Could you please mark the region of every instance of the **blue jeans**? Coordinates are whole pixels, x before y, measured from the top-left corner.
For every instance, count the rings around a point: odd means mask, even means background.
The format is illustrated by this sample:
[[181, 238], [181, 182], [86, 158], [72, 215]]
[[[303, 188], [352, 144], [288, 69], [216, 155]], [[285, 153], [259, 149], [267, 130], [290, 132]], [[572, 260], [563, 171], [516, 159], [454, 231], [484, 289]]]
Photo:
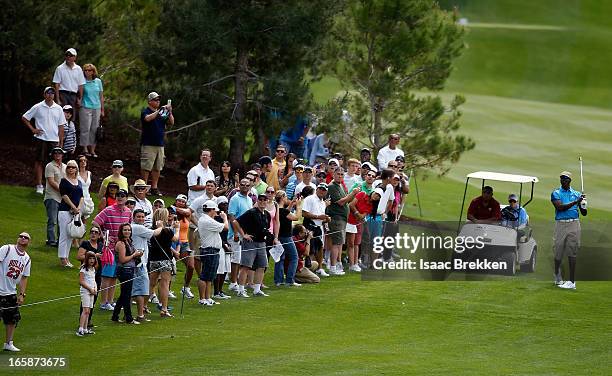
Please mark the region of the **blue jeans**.
[[283, 245], [284, 251], [280, 258], [279, 262], [275, 263], [274, 272], [274, 280], [275, 284], [283, 282], [284, 278], [284, 271], [285, 257], [288, 261], [288, 268], [285, 281], [288, 285], [294, 282], [296, 272], [298, 263], [298, 253], [292, 238], [290, 237], [282, 237], [278, 239]]
[[55, 242], [59, 236], [59, 232], [57, 238], [55, 233], [58, 221], [59, 202], [52, 199], [48, 199], [43, 201], [46, 209], [47, 217], [47, 242]]

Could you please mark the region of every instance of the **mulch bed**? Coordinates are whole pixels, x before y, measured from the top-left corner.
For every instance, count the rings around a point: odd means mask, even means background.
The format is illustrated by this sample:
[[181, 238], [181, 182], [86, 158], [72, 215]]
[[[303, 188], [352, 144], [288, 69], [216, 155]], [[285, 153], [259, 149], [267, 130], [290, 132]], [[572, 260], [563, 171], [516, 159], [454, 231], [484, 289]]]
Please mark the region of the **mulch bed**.
[[[130, 184], [140, 177], [139, 140], [137, 136], [117, 128], [107, 127], [105, 141], [97, 146], [96, 153], [100, 156], [96, 159], [89, 158], [89, 169], [92, 173], [92, 183], [91, 188], [92, 192], [97, 192], [103, 178], [111, 174], [112, 161], [116, 159], [122, 159], [125, 165], [123, 174], [127, 177]], [[13, 121], [11, 125], [6, 125], [0, 145], [0, 161], [2, 168], [0, 168], [0, 184], [34, 187], [33, 157], [35, 150], [31, 134], [25, 126], [16, 126]], [[176, 195], [180, 193], [187, 193], [186, 175], [188, 168], [185, 163], [172, 160], [167, 160], [159, 182], [159, 188], [166, 195]], [[194, 160], [193, 165], [198, 162]]]

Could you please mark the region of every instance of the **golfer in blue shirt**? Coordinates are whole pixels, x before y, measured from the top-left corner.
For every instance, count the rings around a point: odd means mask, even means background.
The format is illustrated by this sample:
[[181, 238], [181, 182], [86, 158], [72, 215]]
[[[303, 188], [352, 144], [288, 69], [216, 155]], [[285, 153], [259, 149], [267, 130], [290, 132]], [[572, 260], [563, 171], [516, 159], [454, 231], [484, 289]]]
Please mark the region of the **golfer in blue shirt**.
[[[587, 216], [587, 206], [585, 195], [571, 188], [571, 173], [567, 171], [563, 171], [560, 175], [560, 180], [561, 186], [551, 193], [551, 201], [555, 209], [555, 229], [553, 239], [554, 249], [555, 267], [554, 272], [555, 284], [561, 288], [568, 289], [576, 289], [575, 278], [576, 256], [580, 246], [581, 228], [580, 229], [579, 215]], [[568, 258], [570, 273], [569, 281], [563, 281], [561, 274], [561, 265], [563, 257], [566, 253]]]

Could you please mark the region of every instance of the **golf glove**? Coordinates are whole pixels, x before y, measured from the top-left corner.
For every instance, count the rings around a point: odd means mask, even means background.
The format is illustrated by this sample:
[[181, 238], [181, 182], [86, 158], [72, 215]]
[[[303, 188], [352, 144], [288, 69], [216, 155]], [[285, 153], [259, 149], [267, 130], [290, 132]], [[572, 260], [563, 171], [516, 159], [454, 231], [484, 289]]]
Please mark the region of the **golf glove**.
[[586, 210], [587, 208], [587, 200], [585, 199], [583, 199], [580, 204], [580, 208]]

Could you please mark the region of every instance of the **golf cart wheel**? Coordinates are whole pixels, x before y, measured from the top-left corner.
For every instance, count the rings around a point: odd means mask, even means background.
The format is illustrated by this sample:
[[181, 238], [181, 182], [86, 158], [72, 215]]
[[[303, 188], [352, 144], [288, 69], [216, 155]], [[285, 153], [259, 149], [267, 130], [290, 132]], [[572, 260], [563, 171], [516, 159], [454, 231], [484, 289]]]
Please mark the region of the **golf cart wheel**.
[[504, 274], [507, 275], [514, 276], [516, 273], [516, 256], [515, 252], [507, 252], [502, 256], [502, 261], [506, 261], [507, 267], [504, 271]]
[[536, 262], [537, 258], [537, 249], [538, 248], [534, 247], [529, 261], [525, 264], [521, 264], [520, 268], [521, 272], [526, 272], [531, 273], [535, 271]]

